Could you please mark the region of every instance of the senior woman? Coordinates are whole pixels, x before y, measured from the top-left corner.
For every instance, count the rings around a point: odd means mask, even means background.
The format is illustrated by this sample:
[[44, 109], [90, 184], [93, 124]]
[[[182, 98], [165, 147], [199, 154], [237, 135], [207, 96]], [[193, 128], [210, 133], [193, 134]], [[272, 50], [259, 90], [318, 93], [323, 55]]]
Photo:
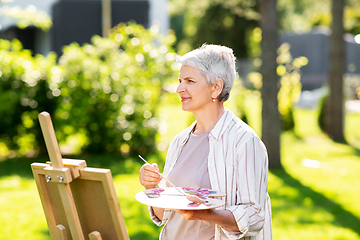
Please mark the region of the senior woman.
[[[268, 165], [267, 151], [264, 145], [252, 129], [222, 105], [228, 99], [233, 83], [237, 76], [233, 51], [225, 46], [211, 45], [204, 45], [182, 56], [178, 56], [177, 60], [181, 65], [177, 92], [181, 99], [183, 110], [194, 114], [196, 121], [176, 136], [170, 145], [167, 156], [163, 174], [177, 186], [197, 188], [208, 188], [221, 191], [226, 193], [225, 206], [219, 209], [199, 210], [175, 210], [149, 207], [152, 220], [158, 225], [165, 224], [160, 235], [160, 239], [168, 240], [179, 239], [225, 239], [268, 240], [272, 238], [270, 200], [267, 193]], [[162, 187], [167, 187], [166, 183], [159, 174], [159, 170], [157, 165], [144, 164], [139, 172], [139, 181], [147, 189]]]

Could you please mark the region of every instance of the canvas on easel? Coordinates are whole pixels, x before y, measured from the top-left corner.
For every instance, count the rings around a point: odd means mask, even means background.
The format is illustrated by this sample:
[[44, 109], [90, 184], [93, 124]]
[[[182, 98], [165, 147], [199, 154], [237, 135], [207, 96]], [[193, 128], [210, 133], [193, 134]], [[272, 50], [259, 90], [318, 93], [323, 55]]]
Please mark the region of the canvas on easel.
[[114, 187], [110, 169], [91, 168], [86, 166], [85, 160], [81, 160], [63, 159], [61, 155], [50, 116], [47, 112], [43, 112], [39, 114], [39, 120], [51, 162], [45, 163], [33, 163], [31, 166], [42, 204], [52, 240], [83, 240], [87, 239], [94, 240], [129, 240], [129, 238]]

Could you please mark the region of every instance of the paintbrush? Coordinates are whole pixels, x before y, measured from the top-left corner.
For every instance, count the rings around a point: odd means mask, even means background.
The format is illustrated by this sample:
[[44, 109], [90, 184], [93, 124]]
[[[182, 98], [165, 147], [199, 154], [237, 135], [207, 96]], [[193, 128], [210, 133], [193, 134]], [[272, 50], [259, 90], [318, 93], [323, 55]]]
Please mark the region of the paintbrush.
[[[173, 187], [183, 196], [185, 196], [187, 195], [182, 192], [172, 183], [165, 177], [160, 173], [157, 173], [163, 178]], [[152, 165], [146, 161], [142, 156], [138, 155], [139, 157], [140, 158], [146, 163], [150, 165]]]

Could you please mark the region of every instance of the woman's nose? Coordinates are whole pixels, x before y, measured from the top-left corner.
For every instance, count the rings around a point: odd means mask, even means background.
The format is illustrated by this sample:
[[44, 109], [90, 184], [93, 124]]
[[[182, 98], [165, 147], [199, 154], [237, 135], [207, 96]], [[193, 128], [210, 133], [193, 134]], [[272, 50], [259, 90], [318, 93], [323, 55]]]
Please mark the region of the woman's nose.
[[176, 94], [177, 92], [178, 94], [185, 91], [186, 90], [185, 86], [181, 83], [180, 82], [176, 90]]

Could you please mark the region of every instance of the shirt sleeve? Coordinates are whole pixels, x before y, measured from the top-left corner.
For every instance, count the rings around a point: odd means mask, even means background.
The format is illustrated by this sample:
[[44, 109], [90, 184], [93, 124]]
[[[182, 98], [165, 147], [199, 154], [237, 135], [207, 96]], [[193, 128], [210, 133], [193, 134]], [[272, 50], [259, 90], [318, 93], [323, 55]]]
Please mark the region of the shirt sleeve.
[[[178, 136], [176, 136], [171, 143], [169, 147], [164, 168], [163, 175], [168, 176], [172, 163], [173, 165], [173, 160], [175, 152], [179, 144], [178, 143]], [[171, 211], [170, 209], [164, 209], [164, 213], [163, 218], [161, 221], [154, 213], [153, 208], [150, 206], [148, 207], [151, 220], [158, 226], [162, 226], [163, 225], [167, 222], [170, 215]], [[160, 181], [159, 186], [160, 188], [164, 188], [167, 187], [167, 183], [164, 179]]]
[[225, 235], [230, 239], [238, 239], [244, 236], [255, 236], [263, 228], [265, 220], [265, 212], [267, 196], [268, 166], [268, 159], [266, 149], [264, 145], [258, 137], [254, 136], [238, 146], [236, 158], [237, 168], [234, 173], [234, 177], [236, 178], [236, 199], [236, 203], [226, 208], [227, 210], [231, 211], [241, 232], [233, 232], [222, 228]]
[[155, 214], [152, 207], [150, 206], [148, 206], [148, 208], [151, 220], [158, 226], [161, 226], [162, 224], [162, 222]]
[[[163, 219], [161, 220], [156, 216], [154, 212], [152, 207], [150, 206], [148, 206], [148, 208], [151, 220], [158, 226], [161, 226], [165, 224], [168, 219], [169, 215], [170, 215], [171, 211], [170, 209], [164, 209], [164, 212]], [[159, 187], [163, 188], [166, 187], [166, 182], [163, 180], [162, 180], [159, 185]]]

